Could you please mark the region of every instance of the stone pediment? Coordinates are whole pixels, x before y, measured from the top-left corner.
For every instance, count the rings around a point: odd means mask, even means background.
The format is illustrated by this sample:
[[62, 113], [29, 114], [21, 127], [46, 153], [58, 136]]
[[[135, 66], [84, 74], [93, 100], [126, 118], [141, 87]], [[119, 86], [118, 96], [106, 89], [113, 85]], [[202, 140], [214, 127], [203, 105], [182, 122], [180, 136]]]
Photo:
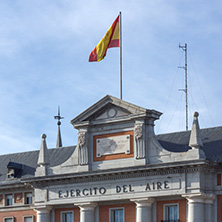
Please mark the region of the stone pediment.
[[99, 120], [113, 118], [121, 117], [131, 115], [129, 114], [133, 114], [132, 113], [125, 109], [121, 107], [111, 104], [106, 104], [108, 105], [103, 108], [105, 109], [100, 110], [100, 112], [96, 113], [98, 114], [94, 116], [93, 120]]
[[135, 116], [141, 116], [139, 115], [146, 116], [151, 115], [155, 118], [153, 119], [158, 119], [161, 114], [161, 113], [158, 112], [153, 110], [148, 110], [144, 108], [135, 105], [119, 99], [109, 95], [107, 95], [76, 117], [72, 120], [71, 119], [71, 124], [73, 125], [77, 125], [92, 121], [99, 121], [113, 119], [118, 119], [130, 117]]

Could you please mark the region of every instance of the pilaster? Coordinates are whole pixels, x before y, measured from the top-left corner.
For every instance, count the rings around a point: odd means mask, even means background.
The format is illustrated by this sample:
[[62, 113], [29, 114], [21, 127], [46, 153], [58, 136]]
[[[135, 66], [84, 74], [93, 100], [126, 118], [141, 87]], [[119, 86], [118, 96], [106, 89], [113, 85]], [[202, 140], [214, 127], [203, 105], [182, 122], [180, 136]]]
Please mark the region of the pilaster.
[[96, 203], [88, 202], [86, 203], [76, 204], [74, 204], [80, 208], [80, 222], [94, 222], [94, 218], [95, 218], [94, 214], [94, 210], [97, 205]]
[[213, 212], [213, 203], [215, 196], [216, 195], [212, 194], [199, 193], [197, 194], [192, 194], [182, 196], [185, 197], [188, 201], [188, 222], [212, 222], [214, 221]]
[[43, 205], [45, 206], [37, 206], [33, 209], [37, 212], [37, 222], [47, 222], [51, 221], [50, 217], [50, 213], [52, 209], [52, 207], [50, 206]]
[[136, 205], [136, 222], [152, 222], [152, 205], [155, 200], [154, 198], [143, 198], [139, 199], [131, 199]]

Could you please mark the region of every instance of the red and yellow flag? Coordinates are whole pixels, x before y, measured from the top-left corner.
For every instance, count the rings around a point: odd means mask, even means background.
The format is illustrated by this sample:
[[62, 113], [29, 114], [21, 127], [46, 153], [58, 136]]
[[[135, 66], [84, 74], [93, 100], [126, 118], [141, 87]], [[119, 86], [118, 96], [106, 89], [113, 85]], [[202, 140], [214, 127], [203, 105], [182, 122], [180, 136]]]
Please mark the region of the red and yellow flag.
[[100, 61], [106, 56], [107, 49], [109, 48], [116, 47], [120, 47], [120, 39], [119, 20], [119, 16], [118, 16], [105, 35], [94, 49], [90, 54], [89, 57], [89, 62]]

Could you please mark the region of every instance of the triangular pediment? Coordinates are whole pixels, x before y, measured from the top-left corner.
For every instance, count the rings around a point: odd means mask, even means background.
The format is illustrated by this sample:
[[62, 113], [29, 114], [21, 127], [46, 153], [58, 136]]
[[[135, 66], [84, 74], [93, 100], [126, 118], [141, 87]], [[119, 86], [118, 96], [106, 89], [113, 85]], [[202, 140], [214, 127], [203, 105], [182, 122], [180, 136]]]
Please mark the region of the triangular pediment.
[[[121, 107], [111, 104], [107, 104], [105, 107], [98, 112], [97, 113], [96, 115], [90, 117], [92, 118], [91, 120], [98, 120], [114, 118], [122, 117], [127, 116], [131, 114], [132, 114], [132, 113], [125, 109]], [[89, 120], [91, 119], [87, 119]]]
[[[76, 117], [70, 122], [74, 125], [89, 121], [99, 121], [105, 119], [112, 119], [130, 116], [131, 115], [145, 115], [148, 113], [153, 113], [153, 110], [148, 110], [139, 106], [137, 106], [109, 95], [107, 95]], [[162, 114], [160, 112], [154, 111], [158, 116]]]

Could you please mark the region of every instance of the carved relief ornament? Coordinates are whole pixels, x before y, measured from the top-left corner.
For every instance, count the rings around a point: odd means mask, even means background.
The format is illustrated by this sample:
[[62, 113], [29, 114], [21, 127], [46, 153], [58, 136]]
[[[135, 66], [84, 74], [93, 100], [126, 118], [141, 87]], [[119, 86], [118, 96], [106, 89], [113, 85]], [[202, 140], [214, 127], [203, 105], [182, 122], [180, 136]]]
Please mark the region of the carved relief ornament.
[[142, 124], [135, 124], [135, 130], [134, 131], [136, 140], [137, 139], [141, 139], [143, 135], [142, 132]]
[[86, 132], [79, 132], [78, 137], [78, 146], [82, 147], [83, 146], [85, 145], [86, 141]]

